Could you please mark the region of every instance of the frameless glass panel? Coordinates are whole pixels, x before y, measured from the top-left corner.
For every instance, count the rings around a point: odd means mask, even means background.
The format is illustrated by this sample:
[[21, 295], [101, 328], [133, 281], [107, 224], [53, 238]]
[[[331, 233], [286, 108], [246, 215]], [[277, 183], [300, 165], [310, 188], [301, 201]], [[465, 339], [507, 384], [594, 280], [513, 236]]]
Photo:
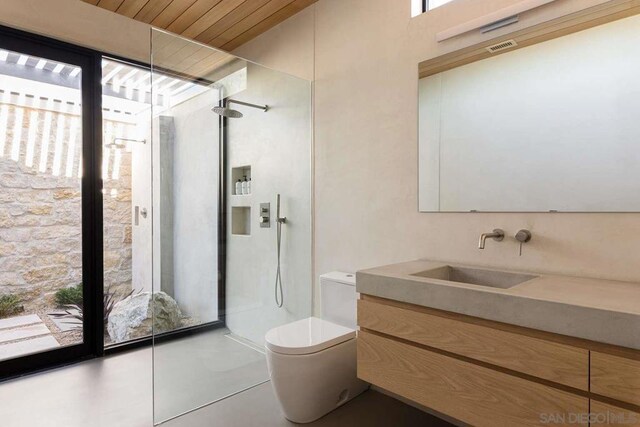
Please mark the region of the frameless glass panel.
[[[311, 103], [310, 82], [263, 67], [228, 54], [160, 31], [152, 30], [152, 89], [158, 100], [153, 112], [154, 218], [154, 310], [166, 318], [154, 323], [154, 421], [161, 422], [269, 380], [264, 347], [264, 335], [269, 329], [311, 315], [311, 213], [310, 209]], [[287, 222], [277, 227], [276, 218], [278, 194], [281, 216], [287, 216]], [[278, 240], [280, 244], [280, 282], [276, 285], [278, 262]], [[264, 208], [270, 209], [269, 219], [262, 219]], [[181, 328], [178, 333], [166, 334], [167, 330]], [[176, 326], [172, 321], [179, 316], [182, 322]], [[179, 332], [189, 330], [188, 337]]]
[[72, 345], [83, 343], [82, 228], [81, 205], [82, 150], [81, 67], [11, 51], [0, 50], [0, 361]]
[[152, 283], [152, 222], [151, 213], [152, 201], [150, 124], [151, 106], [151, 74], [149, 69], [106, 58], [102, 62], [103, 147], [102, 162], [104, 245], [104, 290], [105, 326], [104, 343], [106, 347], [124, 343], [137, 339], [151, 336], [152, 331], [150, 311], [143, 306], [150, 306]]

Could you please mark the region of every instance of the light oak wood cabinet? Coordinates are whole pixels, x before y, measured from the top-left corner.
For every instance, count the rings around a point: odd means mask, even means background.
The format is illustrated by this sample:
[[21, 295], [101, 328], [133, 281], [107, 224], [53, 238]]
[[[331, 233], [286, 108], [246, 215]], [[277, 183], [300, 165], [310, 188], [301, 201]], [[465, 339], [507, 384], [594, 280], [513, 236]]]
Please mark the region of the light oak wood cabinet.
[[640, 413], [595, 400], [591, 400], [590, 408], [591, 416], [590, 427], [640, 427]]
[[588, 371], [589, 355], [588, 350], [513, 333], [458, 320], [452, 315], [446, 317], [442, 314], [435, 315], [426, 310], [411, 310], [361, 299], [358, 303], [358, 322], [361, 327], [379, 332], [509, 369], [583, 390], [589, 390], [589, 375]]
[[602, 353], [593, 351], [591, 354], [591, 391], [597, 394], [640, 406], [640, 360], [635, 360]]
[[423, 405], [474, 426], [537, 426], [542, 424], [546, 417], [556, 420], [574, 413], [587, 413], [589, 408], [588, 398], [579, 396], [439, 354], [414, 346], [362, 331], [358, 338], [358, 376], [364, 380]]
[[365, 295], [358, 302], [358, 377], [398, 395], [471, 425], [478, 426], [588, 425], [640, 427], [640, 399], [640, 351], [621, 348], [408, 304]]

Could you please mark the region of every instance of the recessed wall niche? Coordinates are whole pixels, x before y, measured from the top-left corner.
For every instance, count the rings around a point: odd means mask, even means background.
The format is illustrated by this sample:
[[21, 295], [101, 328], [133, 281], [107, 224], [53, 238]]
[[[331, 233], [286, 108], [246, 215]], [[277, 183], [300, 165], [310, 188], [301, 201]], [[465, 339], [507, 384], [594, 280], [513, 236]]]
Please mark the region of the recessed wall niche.
[[[251, 180], [251, 167], [250, 165], [234, 167], [231, 170], [231, 194], [236, 195], [247, 195], [252, 194], [250, 190], [248, 194], [244, 194], [243, 192], [238, 192], [236, 188], [236, 184], [239, 180], [244, 182], [245, 176], [247, 181]], [[251, 181], [251, 187], [254, 183]]]
[[231, 225], [231, 231], [232, 235], [249, 236], [251, 233], [251, 208], [247, 206], [243, 206], [241, 207], [232, 207], [231, 214], [232, 214]]

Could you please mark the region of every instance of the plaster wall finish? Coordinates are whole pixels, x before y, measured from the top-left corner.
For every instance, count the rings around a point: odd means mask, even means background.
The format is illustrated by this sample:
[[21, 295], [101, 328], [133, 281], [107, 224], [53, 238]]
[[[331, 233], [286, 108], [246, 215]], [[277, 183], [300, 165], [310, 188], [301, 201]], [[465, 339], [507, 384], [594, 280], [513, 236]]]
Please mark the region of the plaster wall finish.
[[[315, 209], [314, 241], [316, 286], [318, 275], [331, 270], [353, 271], [364, 268], [425, 257], [433, 259], [486, 266], [622, 280], [640, 281], [640, 270], [637, 266], [640, 243], [640, 215], [636, 214], [462, 213], [418, 213], [418, 143], [417, 139], [418, 97], [417, 67], [419, 62], [471, 44], [604, 2], [600, 0], [564, 0], [524, 14], [519, 23], [486, 35], [473, 33], [439, 44], [434, 40], [437, 32], [517, 2], [513, 0], [458, 0], [415, 18], [410, 19], [410, 2], [395, 0], [321, 0], [309, 9], [315, 13], [315, 26], [286, 24], [304, 34], [294, 32], [284, 37], [282, 24], [242, 47], [243, 55], [279, 69], [296, 66], [298, 59], [260, 52], [271, 37], [277, 49], [281, 40], [309, 37], [307, 33], [315, 31], [314, 81]], [[477, 250], [478, 235], [495, 227], [504, 228], [509, 236], [501, 243], [490, 241], [484, 251]], [[514, 235], [521, 228], [531, 229], [533, 236], [520, 257]], [[308, 15], [298, 14], [288, 21], [306, 19]]]
[[[245, 115], [240, 119], [227, 119], [227, 182], [228, 206], [226, 292], [226, 320], [228, 328], [235, 334], [259, 344], [263, 343], [266, 332], [273, 327], [309, 316], [311, 312], [311, 190], [311, 115], [310, 82], [253, 64], [248, 64], [246, 89], [234, 95], [235, 99], [257, 104], [269, 104], [268, 112], [240, 106], [236, 107]], [[274, 296], [274, 289], [277, 263], [275, 218], [277, 211], [276, 196], [281, 193], [281, 215], [288, 219], [282, 228], [281, 267], [284, 305], [281, 309], [277, 308]], [[251, 195], [233, 195], [231, 168], [251, 166]], [[233, 235], [232, 216], [237, 214], [231, 207], [250, 207], [250, 235]], [[261, 228], [258, 221], [261, 203], [271, 203], [271, 228]]]
[[[172, 295], [186, 314], [197, 318], [201, 322], [218, 321], [218, 257], [218, 180], [219, 168], [218, 123], [210, 108], [218, 102], [218, 91], [209, 90], [172, 107], [166, 114], [172, 116], [173, 132], [168, 141], [157, 141], [171, 146], [160, 148], [160, 199], [156, 202], [161, 206], [160, 215], [170, 215], [170, 221], [162, 222], [160, 240], [166, 232], [171, 236], [170, 251], [172, 255], [170, 272]], [[164, 197], [169, 197], [170, 204], [163, 204]], [[167, 259], [161, 254], [156, 263]], [[162, 212], [162, 208], [171, 210]]]
[[77, 0], [1, 0], [0, 5], [0, 24], [42, 35], [109, 53], [145, 62], [149, 62], [149, 43], [150, 26], [134, 20]]

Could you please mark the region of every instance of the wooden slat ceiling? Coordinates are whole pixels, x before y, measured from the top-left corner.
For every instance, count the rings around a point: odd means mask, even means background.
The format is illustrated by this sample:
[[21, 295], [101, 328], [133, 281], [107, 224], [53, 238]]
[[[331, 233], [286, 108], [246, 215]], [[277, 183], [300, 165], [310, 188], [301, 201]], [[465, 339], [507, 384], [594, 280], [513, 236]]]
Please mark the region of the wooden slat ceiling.
[[81, 0], [85, 2], [152, 25], [220, 49], [231, 51], [259, 35], [317, 1], [318, 0]]

